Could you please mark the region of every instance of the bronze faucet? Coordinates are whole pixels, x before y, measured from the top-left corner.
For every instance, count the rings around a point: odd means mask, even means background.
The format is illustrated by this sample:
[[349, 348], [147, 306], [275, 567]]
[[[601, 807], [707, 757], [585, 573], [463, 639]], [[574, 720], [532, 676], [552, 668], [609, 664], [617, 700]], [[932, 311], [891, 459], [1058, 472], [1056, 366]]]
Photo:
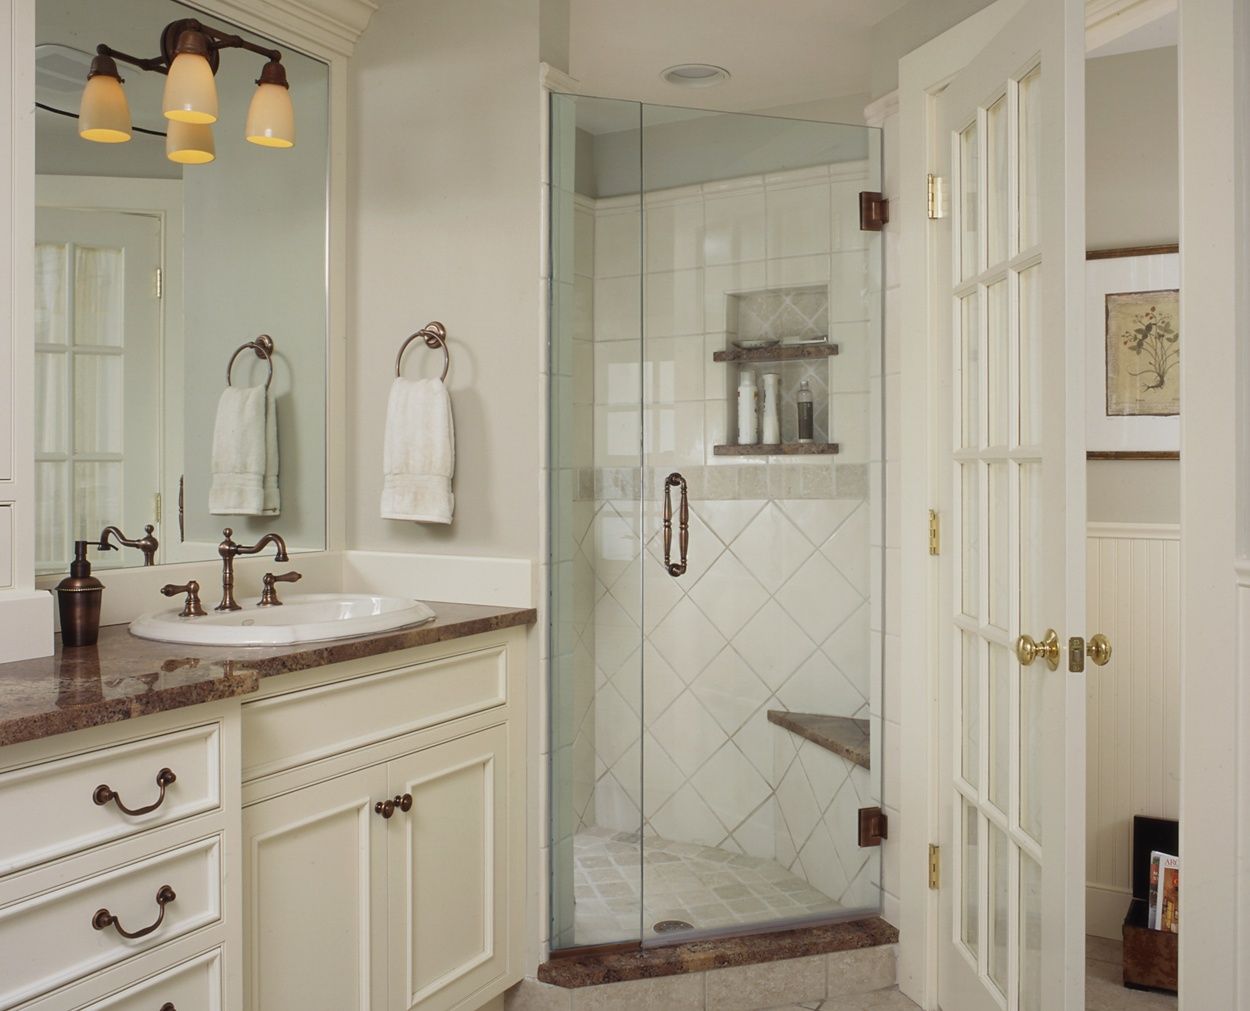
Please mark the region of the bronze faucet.
[[282, 537], [275, 533], [267, 533], [256, 544], [249, 546], [240, 545], [232, 540], [232, 528], [224, 528], [223, 533], [224, 538], [217, 548], [223, 562], [223, 596], [220, 604], [215, 607], [215, 611], [230, 611], [242, 609], [235, 599], [233, 590], [234, 584], [233, 564], [235, 556], [242, 554], [257, 554], [269, 544], [276, 544], [275, 560], [284, 563], [289, 561], [286, 546]]
[[109, 543], [110, 537], [114, 537], [120, 546], [139, 548], [144, 555], [144, 567], [153, 566], [155, 554], [159, 546], [158, 540], [153, 536], [154, 526], [150, 524], [145, 526], [145, 536], [138, 539], [127, 539], [117, 526], [108, 526], [101, 533], [98, 546], [102, 550], [112, 550], [115, 546]]
[[264, 607], [275, 606], [281, 606], [283, 602], [277, 597], [276, 582], [291, 583], [298, 582], [302, 577], [302, 573], [292, 571], [279, 575], [267, 572], [262, 578], [262, 594], [258, 606]]

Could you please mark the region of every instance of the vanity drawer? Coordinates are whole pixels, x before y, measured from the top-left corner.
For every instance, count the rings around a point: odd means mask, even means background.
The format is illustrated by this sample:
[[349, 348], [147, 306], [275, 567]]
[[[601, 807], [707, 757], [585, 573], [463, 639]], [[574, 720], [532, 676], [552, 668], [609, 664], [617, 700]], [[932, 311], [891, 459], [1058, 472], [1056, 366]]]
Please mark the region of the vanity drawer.
[[500, 642], [487, 648], [351, 678], [247, 703], [243, 707], [243, 776], [244, 782], [500, 705], [507, 701], [508, 645]]
[[87, 1007], [83, 1011], [201, 1011], [219, 1011], [223, 1007], [222, 950], [217, 948], [148, 979]]
[[[220, 807], [221, 782], [220, 723], [211, 724], [89, 752], [0, 774], [0, 875], [9, 873]], [[175, 779], [162, 790], [158, 776], [167, 768]], [[108, 795], [97, 790], [104, 786], [118, 796], [100, 805], [95, 801]]]
[[[0, 908], [0, 1008], [4, 1010], [220, 920], [221, 914], [221, 836], [213, 836]], [[117, 927], [139, 937], [125, 938]], [[107, 923], [108, 915], [116, 916], [117, 923]]]

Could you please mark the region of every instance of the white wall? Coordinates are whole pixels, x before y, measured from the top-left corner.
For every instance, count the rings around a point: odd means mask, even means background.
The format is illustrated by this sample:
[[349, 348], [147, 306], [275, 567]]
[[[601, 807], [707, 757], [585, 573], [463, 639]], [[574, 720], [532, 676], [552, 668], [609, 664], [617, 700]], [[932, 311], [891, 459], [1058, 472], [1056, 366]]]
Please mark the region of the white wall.
[[[1175, 47], [1168, 47], [1086, 61], [1086, 224], [1088, 249], [1102, 249], [1175, 243], [1179, 235], [1179, 208], [1177, 75]], [[1176, 523], [1179, 519], [1179, 464], [1174, 461], [1091, 461], [1087, 467], [1088, 518], [1092, 522]]]
[[[351, 80], [348, 417], [339, 420], [348, 432], [347, 546], [358, 549], [509, 556], [538, 559], [540, 547], [540, 436], [543, 401], [539, 323], [541, 106], [538, 98], [539, 6], [535, 0], [395, 0], [381, 5], [358, 44]], [[410, 334], [434, 318], [447, 325], [451, 358], [450, 385], [456, 430], [455, 520], [449, 528], [379, 519], [385, 406], [398, 346]], [[404, 362], [407, 376], [437, 376], [442, 356], [416, 343]]]

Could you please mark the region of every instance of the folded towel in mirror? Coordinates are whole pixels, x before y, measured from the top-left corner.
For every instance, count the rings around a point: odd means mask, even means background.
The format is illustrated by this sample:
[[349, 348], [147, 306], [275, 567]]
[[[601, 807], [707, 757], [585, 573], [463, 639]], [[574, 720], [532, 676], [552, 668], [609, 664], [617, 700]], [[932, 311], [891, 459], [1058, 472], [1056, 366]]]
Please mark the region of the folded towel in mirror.
[[209, 513], [217, 515], [279, 515], [280, 497], [278, 489], [278, 453], [276, 409], [264, 386], [244, 387], [227, 386], [219, 400], [214, 431], [211, 460], [212, 478], [209, 496]]
[[382, 518], [450, 524], [454, 509], [454, 498], [451, 488], [455, 459], [453, 418], [450, 399], [446, 386], [438, 379], [411, 380], [400, 377], [393, 381], [388, 401], [384, 443], [384, 480], [381, 498]]

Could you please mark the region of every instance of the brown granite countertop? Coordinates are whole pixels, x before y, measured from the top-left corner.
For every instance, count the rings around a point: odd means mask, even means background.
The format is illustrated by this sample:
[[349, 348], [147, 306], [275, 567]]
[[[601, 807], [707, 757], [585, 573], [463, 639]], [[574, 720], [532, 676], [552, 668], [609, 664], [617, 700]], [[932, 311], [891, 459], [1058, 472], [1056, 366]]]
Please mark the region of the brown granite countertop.
[[659, 947], [629, 947], [624, 950], [592, 950], [582, 954], [575, 951], [556, 956], [539, 966], [536, 976], [540, 981], [562, 987], [577, 988], [621, 981], [659, 977], [871, 947], [896, 943], [899, 935], [896, 928], [877, 916], [828, 924], [730, 937], [718, 937]]
[[870, 768], [870, 728], [868, 720], [855, 718], [770, 710], [767, 714], [768, 720], [866, 769]]
[[145, 715], [253, 693], [265, 677], [422, 646], [536, 621], [535, 609], [429, 601], [437, 617], [426, 624], [390, 632], [331, 641], [274, 647], [203, 647], [153, 641], [131, 636], [126, 625], [102, 627], [96, 646], [58, 649], [52, 657], [0, 664], [0, 746], [38, 739], [74, 730], [123, 721]]

